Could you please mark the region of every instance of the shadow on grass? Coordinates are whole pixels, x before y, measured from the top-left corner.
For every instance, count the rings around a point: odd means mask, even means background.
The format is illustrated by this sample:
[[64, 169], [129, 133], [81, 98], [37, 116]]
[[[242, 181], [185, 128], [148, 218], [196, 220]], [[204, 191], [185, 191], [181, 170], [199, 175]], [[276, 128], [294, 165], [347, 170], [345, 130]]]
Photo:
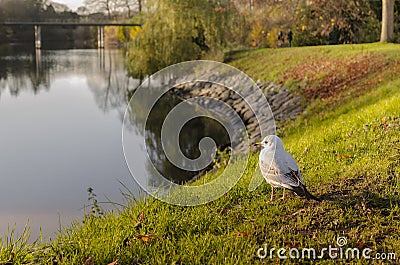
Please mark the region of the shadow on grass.
[[381, 196], [381, 194], [367, 190], [364, 190], [358, 193], [354, 194], [354, 191], [347, 189], [325, 194], [320, 197], [323, 200], [327, 201], [331, 201], [337, 204], [340, 208], [347, 207], [352, 207], [357, 209], [359, 208], [364, 210], [371, 209], [387, 209], [392, 208], [396, 206], [400, 207], [400, 196], [396, 195], [385, 196]]

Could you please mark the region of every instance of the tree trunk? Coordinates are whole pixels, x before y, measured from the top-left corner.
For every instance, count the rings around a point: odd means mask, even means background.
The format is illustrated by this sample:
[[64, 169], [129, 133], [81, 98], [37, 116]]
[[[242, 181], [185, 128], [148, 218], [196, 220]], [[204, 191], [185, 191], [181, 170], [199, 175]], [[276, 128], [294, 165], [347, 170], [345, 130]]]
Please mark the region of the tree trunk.
[[382, 0], [382, 21], [381, 42], [389, 42], [393, 40], [393, 36], [394, 26], [393, 27], [394, 21], [394, 4], [395, 0]]
[[129, 2], [130, 1], [126, 0], [125, 3], [128, 10], [128, 18], [132, 17], [131, 16], [131, 12], [129, 4]]
[[109, 21], [111, 18], [111, 0], [106, 0], [106, 9]]
[[142, 0], [138, 0], [138, 5], [139, 13], [143, 12], [142, 11]]

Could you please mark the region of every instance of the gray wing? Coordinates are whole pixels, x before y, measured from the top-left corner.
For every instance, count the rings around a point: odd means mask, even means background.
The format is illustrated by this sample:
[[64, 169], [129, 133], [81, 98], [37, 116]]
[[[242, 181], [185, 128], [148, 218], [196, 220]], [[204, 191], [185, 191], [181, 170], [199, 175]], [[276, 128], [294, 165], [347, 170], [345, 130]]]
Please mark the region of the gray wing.
[[271, 184], [277, 186], [281, 186], [290, 189], [293, 187], [299, 187], [300, 183], [304, 185], [302, 180], [301, 175], [296, 162], [290, 154], [283, 150], [276, 150], [274, 159], [272, 161], [271, 167], [269, 167], [269, 163], [265, 163], [264, 161], [269, 161], [268, 158], [271, 154], [270, 152], [266, 152], [261, 155], [259, 163], [261, 171], [265, 179]]
[[303, 182], [302, 176], [297, 163], [295, 159], [289, 153], [285, 151], [285, 156], [286, 156], [284, 160], [287, 162], [287, 167], [289, 170], [289, 172], [286, 172], [291, 174], [294, 172], [296, 172], [298, 178], [303, 185], [305, 185], [304, 180]]

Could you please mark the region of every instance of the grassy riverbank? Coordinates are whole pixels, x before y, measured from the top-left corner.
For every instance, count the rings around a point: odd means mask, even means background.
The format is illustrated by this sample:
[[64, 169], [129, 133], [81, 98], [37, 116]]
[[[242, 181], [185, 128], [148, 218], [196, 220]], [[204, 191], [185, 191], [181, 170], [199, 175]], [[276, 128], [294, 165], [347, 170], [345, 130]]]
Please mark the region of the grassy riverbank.
[[[297, 159], [310, 192], [326, 199], [321, 203], [305, 201], [292, 195], [285, 201], [278, 200], [282, 191], [277, 192], [275, 201], [269, 202], [270, 188], [266, 183], [250, 193], [248, 186], [253, 171], [257, 170], [258, 154], [251, 155], [248, 169], [235, 187], [220, 199], [205, 205], [194, 207], [173, 206], [153, 199], [139, 202], [133, 201], [118, 213], [108, 213], [103, 217], [89, 217], [84, 223], [78, 222], [62, 232], [54, 242], [34, 245], [25, 245], [23, 239], [10, 246], [4, 237], [0, 245], [0, 263], [9, 259], [11, 252], [15, 253], [14, 264], [28, 263], [57, 264], [109, 264], [119, 259], [119, 264], [243, 264], [279, 262], [276, 250], [271, 258], [260, 260], [257, 256], [257, 249], [268, 243], [268, 249], [315, 248], [318, 256], [321, 249], [336, 244], [337, 237], [342, 236], [347, 239], [347, 247], [372, 249], [371, 257], [375, 257], [376, 253], [395, 253], [398, 263], [400, 256], [400, 132], [400, 45], [372, 44], [248, 51], [231, 54], [228, 63], [239, 68], [256, 80], [272, 80], [285, 83], [296, 93], [301, 94], [307, 107], [303, 115], [279, 132], [287, 149]], [[325, 258], [314, 262], [320, 264], [331, 264], [332, 260]], [[242, 160], [238, 160], [236, 173], [234, 166], [232, 174], [238, 174]], [[307, 260], [288, 260], [289, 263], [303, 263]], [[351, 262], [365, 264], [366, 260], [360, 259]], [[213, 176], [205, 176], [201, 181]]]

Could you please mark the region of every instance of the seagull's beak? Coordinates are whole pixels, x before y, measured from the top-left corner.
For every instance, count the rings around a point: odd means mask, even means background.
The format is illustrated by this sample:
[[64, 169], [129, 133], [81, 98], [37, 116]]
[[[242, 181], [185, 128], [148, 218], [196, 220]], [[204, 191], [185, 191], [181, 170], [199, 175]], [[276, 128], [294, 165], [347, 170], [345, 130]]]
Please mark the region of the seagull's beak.
[[263, 146], [262, 145], [262, 142], [256, 142], [258, 143], [254, 143], [253, 145], [259, 147]]

